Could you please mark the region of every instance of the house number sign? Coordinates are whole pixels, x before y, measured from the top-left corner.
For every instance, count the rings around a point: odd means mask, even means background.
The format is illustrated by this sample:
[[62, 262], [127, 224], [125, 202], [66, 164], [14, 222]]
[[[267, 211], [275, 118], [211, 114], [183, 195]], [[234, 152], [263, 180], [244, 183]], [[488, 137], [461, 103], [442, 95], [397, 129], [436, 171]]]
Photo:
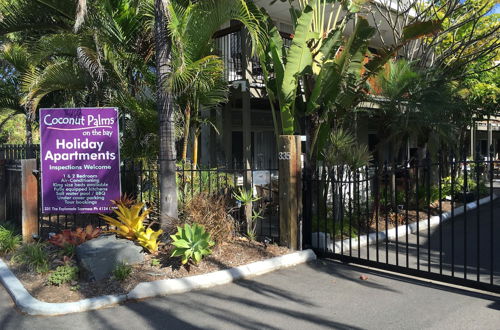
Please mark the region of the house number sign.
[[291, 158], [291, 153], [289, 152], [279, 152], [278, 158], [280, 159], [278, 160], [290, 160]]

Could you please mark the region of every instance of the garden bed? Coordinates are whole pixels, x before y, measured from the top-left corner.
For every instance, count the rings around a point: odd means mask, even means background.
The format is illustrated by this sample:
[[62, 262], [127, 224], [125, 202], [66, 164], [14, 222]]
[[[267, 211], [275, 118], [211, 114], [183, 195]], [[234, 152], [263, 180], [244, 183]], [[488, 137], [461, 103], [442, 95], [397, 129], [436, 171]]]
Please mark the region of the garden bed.
[[[143, 263], [133, 266], [131, 273], [125, 280], [119, 281], [111, 277], [101, 281], [85, 281], [80, 279], [71, 283], [55, 286], [47, 284], [47, 274], [39, 274], [18, 266], [8, 256], [3, 258], [8, 262], [11, 269], [32, 296], [42, 301], [53, 303], [78, 301], [82, 299], [114, 294], [122, 294], [127, 293], [142, 282], [149, 282], [163, 279], [178, 278], [203, 274], [239, 266], [253, 262], [287, 254], [290, 250], [273, 244], [267, 245], [244, 238], [237, 238], [233, 241], [221, 244], [214, 248], [212, 254], [204, 258], [202, 262], [196, 266], [192, 264], [182, 265], [179, 258], [170, 258], [170, 251], [161, 251], [155, 256], [147, 254]], [[56, 257], [52, 256], [52, 270], [58, 265], [54, 262]], [[158, 260], [160, 265], [152, 265], [152, 259]], [[57, 251], [48, 247], [55, 253]]]

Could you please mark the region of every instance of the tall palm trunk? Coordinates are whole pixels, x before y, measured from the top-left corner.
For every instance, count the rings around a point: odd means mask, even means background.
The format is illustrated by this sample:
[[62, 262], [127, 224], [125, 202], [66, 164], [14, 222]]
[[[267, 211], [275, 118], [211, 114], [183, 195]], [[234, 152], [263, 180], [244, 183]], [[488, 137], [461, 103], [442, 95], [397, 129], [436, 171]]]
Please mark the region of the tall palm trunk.
[[157, 108], [159, 116], [159, 140], [160, 148], [159, 152], [160, 198], [160, 219], [162, 228], [167, 228], [171, 225], [172, 219], [177, 219], [178, 215], [178, 206], [176, 184], [176, 155], [174, 129], [174, 115], [173, 100], [167, 88], [167, 79], [170, 72], [170, 49], [171, 45], [167, 35], [166, 24], [167, 26], [167, 11], [166, 9], [169, 4], [169, 0], [155, 0], [155, 20], [154, 33], [156, 56], [157, 84]]
[[184, 133], [183, 141], [182, 154], [182, 161], [185, 162], [187, 157], [187, 153], [189, 137], [190, 128], [191, 114], [191, 108], [189, 104], [187, 104], [185, 111]]
[[199, 123], [195, 123], [193, 129], [193, 148], [192, 163], [194, 168], [196, 168], [198, 163], [199, 149], [199, 139], [201, 132], [201, 128]]
[[25, 128], [26, 140], [26, 144], [30, 145], [33, 143], [32, 132], [32, 122], [31, 115], [27, 114], [25, 118]]

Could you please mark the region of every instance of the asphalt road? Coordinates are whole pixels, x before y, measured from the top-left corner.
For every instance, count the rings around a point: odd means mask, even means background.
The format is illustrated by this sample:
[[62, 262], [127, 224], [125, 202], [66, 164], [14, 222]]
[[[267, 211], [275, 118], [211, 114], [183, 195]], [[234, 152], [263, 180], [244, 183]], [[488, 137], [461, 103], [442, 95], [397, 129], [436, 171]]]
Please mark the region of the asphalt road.
[[[377, 260], [377, 253], [379, 262], [386, 263], [423, 270], [463, 278], [465, 277], [464, 271], [467, 270], [467, 278], [484, 282], [492, 282], [500, 286], [500, 198], [492, 203], [484, 204], [478, 209], [467, 211], [466, 215], [460, 215], [436, 227], [421, 230], [416, 234], [405, 236], [385, 242], [379, 242], [378, 247], [374, 244], [359, 250], [353, 247], [352, 256], [359, 257], [363, 259]], [[350, 254], [347, 250], [344, 254]]]
[[[468, 292], [404, 278], [328, 261], [317, 261], [295, 267], [278, 271], [249, 280], [245, 280], [209, 289], [126, 304], [107, 309], [57, 317], [34, 317], [23, 315], [14, 309], [12, 300], [0, 285], [0, 329], [182, 329], [377, 329], [498, 329], [500, 325], [500, 300], [498, 296]], [[367, 280], [360, 280], [360, 274], [367, 275]]]

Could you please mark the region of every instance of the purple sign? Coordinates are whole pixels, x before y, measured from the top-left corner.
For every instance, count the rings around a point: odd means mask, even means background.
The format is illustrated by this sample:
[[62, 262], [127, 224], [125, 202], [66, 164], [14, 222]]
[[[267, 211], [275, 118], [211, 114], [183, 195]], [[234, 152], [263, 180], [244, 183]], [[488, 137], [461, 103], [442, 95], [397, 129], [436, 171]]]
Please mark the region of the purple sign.
[[103, 213], [110, 212], [111, 200], [118, 200], [121, 194], [119, 144], [118, 112], [116, 108], [70, 108], [66, 109], [40, 109], [41, 161], [42, 213]]

